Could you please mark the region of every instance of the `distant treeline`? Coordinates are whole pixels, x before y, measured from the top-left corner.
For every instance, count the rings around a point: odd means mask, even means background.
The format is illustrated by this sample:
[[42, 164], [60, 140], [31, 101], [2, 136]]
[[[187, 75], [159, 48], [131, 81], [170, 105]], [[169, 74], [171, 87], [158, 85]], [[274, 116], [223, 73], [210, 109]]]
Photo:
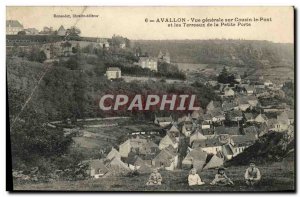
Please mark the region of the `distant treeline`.
[[160, 50], [168, 50], [171, 56], [171, 62], [200, 63], [206, 64], [243, 65], [254, 65], [261, 64], [261, 62], [277, 63], [283, 61], [288, 61], [293, 64], [294, 54], [294, 49], [293, 44], [274, 43], [267, 41], [236, 40], [132, 40], [131, 43], [133, 48], [140, 48], [153, 56], [157, 56]]

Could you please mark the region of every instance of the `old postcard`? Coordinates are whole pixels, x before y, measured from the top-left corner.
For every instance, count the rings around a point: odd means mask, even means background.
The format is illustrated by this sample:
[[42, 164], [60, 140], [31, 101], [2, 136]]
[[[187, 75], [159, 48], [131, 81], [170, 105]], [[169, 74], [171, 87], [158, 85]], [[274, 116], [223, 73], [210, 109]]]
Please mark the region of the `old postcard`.
[[8, 190], [19, 191], [107, 191], [212, 192], [270, 192], [295, 191], [295, 141], [294, 137], [295, 121], [294, 7], [73, 7], [10, 7], [6, 7], [6, 63], [9, 124], [7, 128], [7, 159], [9, 163], [7, 180]]

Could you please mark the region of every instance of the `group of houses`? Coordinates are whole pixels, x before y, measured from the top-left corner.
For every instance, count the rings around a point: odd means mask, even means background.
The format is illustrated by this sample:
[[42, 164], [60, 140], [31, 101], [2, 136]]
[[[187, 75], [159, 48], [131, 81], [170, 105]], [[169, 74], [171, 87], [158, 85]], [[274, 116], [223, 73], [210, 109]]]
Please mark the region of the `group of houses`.
[[65, 36], [67, 31], [62, 25], [56, 30], [53, 29], [53, 27], [46, 27], [46, 26], [40, 31], [35, 28], [24, 28], [24, 26], [17, 20], [6, 20], [6, 35], [16, 35], [20, 32], [25, 32], [25, 35], [36, 35], [40, 34], [45, 35], [53, 35], [55, 34], [61, 36]]
[[[153, 71], [158, 71], [158, 64], [159, 62], [163, 62], [170, 63], [170, 55], [168, 51], [167, 50], [164, 54], [162, 51], [160, 51], [158, 57], [158, 58], [153, 57], [149, 57], [137, 56], [139, 57], [139, 61], [134, 64], [143, 68], [147, 68]], [[117, 67], [109, 67], [106, 72], [106, 75], [109, 80], [114, 79], [121, 78], [121, 69]]]
[[[155, 143], [150, 139], [139, 133], [128, 138], [126, 141], [119, 145], [119, 150], [113, 149], [103, 161], [101, 165], [107, 163], [106, 169], [110, 161], [121, 163], [122, 168], [126, 168], [128, 172], [137, 171], [141, 173], [148, 173], [154, 168], [158, 168], [171, 171], [180, 168], [195, 168], [199, 170], [203, 170], [222, 166], [224, 162], [230, 160], [240, 154], [247, 148], [255, 143], [258, 138], [271, 131], [280, 132], [287, 132], [292, 136], [294, 131], [294, 110], [289, 108], [287, 104], [282, 107], [282, 103], [266, 105], [261, 99], [277, 96], [281, 86], [276, 85], [268, 80], [263, 83], [252, 84], [249, 82], [244, 82], [237, 74], [235, 77], [238, 83], [233, 88], [227, 84], [211, 83], [221, 86], [216, 92], [219, 94], [219, 99], [210, 101], [204, 110], [202, 109], [180, 117], [176, 121], [172, 116], [160, 117], [155, 116], [154, 123], [163, 130], [165, 131], [165, 135], [160, 138], [159, 143]], [[119, 155], [116, 158], [110, 159], [113, 154]], [[262, 95], [260, 89], [264, 89], [266, 93]], [[186, 151], [182, 155], [182, 149]]]
[[163, 53], [160, 49], [160, 51], [157, 57], [148, 56], [143, 56], [139, 54], [136, 54], [136, 55], [139, 59], [139, 61], [134, 64], [143, 68], [147, 68], [153, 71], [157, 72], [158, 70], [158, 63], [164, 63], [162, 62], [169, 63], [170, 65], [171, 60], [170, 55], [168, 51], [166, 51]]

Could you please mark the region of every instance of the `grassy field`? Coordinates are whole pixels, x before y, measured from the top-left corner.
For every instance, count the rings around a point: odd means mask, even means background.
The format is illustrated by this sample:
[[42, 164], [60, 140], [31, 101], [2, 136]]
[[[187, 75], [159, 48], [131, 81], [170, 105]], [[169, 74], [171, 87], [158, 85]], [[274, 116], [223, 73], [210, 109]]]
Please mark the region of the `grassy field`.
[[196, 186], [190, 187], [187, 183], [188, 170], [179, 170], [171, 172], [169, 171], [160, 171], [163, 178], [163, 184], [160, 186], [147, 186], [144, 184], [148, 181], [149, 174], [146, 174], [133, 177], [112, 177], [100, 179], [68, 182], [66, 181], [59, 181], [48, 183], [24, 184], [16, 184], [14, 188], [16, 190], [44, 190], [63, 191], [67, 190], [90, 191], [190, 191], [188, 192], [197, 191], [201, 192], [218, 191], [289, 191], [294, 190], [294, 173], [293, 162], [286, 163], [285, 161], [280, 163], [275, 163], [271, 165], [257, 166], [260, 168], [262, 175], [262, 179], [259, 185], [254, 187], [250, 187], [246, 186], [243, 179], [245, 170], [248, 166], [232, 167], [227, 168], [227, 175], [234, 181], [235, 185], [233, 186], [212, 186], [208, 184], [213, 180], [216, 170], [207, 170], [200, 172], [200, 176], [206, 184], [202, 186]]
[[[134, 132], [145, 131], [156, 131], [158, 132], [162, 129], [152, 123], [148, 122], [135, 122], [130, 119], [118, 119], [114, 120], [103, 120], [91, 121], [84, 125], [109, 125], [102, 127], [94, 127], [84, 128], [80, 131], [88, 134], [84, 136], [77, 136], [72, 138], [74, 142], [72, 148], [78, 150], [83, 153], [84, 159], [93, 158], [98, 158], [100, 150], [109, 151], [111, 150], [111, 147], [118, 147], [119, 144], [125, 141], [127, 135]], [[160, 139], [159, 135], [155, 136]]]

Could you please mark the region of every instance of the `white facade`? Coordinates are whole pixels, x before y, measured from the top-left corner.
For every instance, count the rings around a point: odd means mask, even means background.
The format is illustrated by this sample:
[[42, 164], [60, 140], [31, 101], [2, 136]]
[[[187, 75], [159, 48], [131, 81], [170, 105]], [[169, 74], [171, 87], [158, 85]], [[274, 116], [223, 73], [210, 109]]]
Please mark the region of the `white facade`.
[[121, 70], [118, 68], [114, 67], [110, 67], [106, 72], [106, 75], [108, 79], [114, 79], [121, 78]]
[[151, 70], [156, 71], [158, 70], [157, 65], [157, 59], [153, 58], [145, 57], [141, 57], [138, 63], [138, 65], [142, 67], [143, 68], [147, 68]]

